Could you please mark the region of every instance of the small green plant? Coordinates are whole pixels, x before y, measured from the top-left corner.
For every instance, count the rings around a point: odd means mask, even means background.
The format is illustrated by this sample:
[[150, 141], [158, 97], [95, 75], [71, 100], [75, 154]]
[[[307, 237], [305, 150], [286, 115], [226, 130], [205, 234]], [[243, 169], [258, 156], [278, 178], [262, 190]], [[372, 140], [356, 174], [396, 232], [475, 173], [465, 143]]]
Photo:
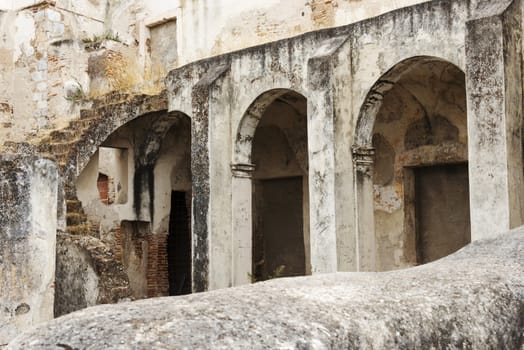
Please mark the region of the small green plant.
[[[279, 265], [271, 274], [267, 276], [266, 280], [278, 278], [283, 276], [285, 269], [285, 265]], [[251, 283], [255, 283], [261, 281], [253, 274], [248, 272], [248, 276], [250, 279]]]
[[74, 104], [86, 98], [86, 94], [82, 85], [76, 78], [75, 80], [76, 86], [67, 92], [65, 99], [70, 102]]
[[249, 278], [251, 283], [255, 283], [259, 281], [258, 280], [257, 277], [253, 274], [249, 272], [247, 274]]
[[108, 31], [103, 34], [99, 35], [95, 35], [94, 34], [92, 38], [86, 38], [81, 41], [87, 46], [90, 46], [98, 44], [103, 41], [106, 40], [111, 40], [117, 42], [122, 42], [121, 38], [120, 38], [118, 33], [113, 33], [112, 31]]

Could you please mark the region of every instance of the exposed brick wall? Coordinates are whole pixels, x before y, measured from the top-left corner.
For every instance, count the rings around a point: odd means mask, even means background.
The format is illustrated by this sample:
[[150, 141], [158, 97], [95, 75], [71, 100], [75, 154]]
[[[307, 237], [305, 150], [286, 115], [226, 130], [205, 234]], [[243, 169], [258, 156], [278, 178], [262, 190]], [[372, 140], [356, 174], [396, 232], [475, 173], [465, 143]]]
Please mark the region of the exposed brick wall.
[[335, 15], [334, 7], [337, 7], [337, 2], [332, 0], [312, 0], [309, 4], [312, 10], [311, 17], [315, 28], [322, 28], [329, 27], [334, 25]]
[[114, 228], [114, 235], [115, 243], [114, 250], [115, 256], [117, 260], [123, 263], [124, 262], [123, 251], [123, 236], [122, 229], [120, 225], [119, 225]]
[[97, 180], [97, 185], [99, 193], [100, 198], [103, 204], [108, 205], [115, 203], [116, 192], [115, 194], [114, 178], [101, 173], [100, 173]]
[[152, 297], [165, 296], [169, 295], [168, 267], [167, 256], [167, 233], [161, 234], [147, 234], [148, 250], [147, 273], [147, 296]]
[[108, 199], [108, 204], [112, 204], [115, 203], [116, 195], [116, 188], [114, 184], [114, 178], [110, 176], [108, 176], [108, 196], [107, 201]]
[[168, 236], [166, 232], [165, 234], [156, 234], [158, 244], [157, 259], [157, 282], [159, 296], [160, 295], [166, 296], [169, 295], [169, 288], [168, 265], [167, 238]]
[[97, 186], [99, 194], [100, 199], [103, 204], [107, 205], [109, 204], [108, 199], [109, 185], [109, 181], [108, 176], [103, 174], [99, 174], [97, 181]]

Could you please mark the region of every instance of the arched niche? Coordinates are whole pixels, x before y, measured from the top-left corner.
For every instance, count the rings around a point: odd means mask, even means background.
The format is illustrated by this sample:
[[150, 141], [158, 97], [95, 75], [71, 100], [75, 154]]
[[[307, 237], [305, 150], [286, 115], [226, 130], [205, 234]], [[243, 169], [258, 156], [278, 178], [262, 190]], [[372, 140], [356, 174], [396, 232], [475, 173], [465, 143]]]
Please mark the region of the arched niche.
[[399, 63], [386, 72], [371, 88], [360, 110], [352, 149], [355, 175], [356, 218], [358, 233], [359, 270], [387, 270], [411, 266], [435, 260], [460, 248], [470, 242], [469, 190], [467, 137], [466, 94], [464, 73], [453, 64], [435, 57], [420, 56], [407, 59]]
[[261, 94], [251, 105], [245, 113], [237, 130], [235, 142], [232, 168], [233, 182], [233, 206], [234, 276], [235, 284], [247, 283], [252, 278], [260, 280], [278, 276], [302, 275], [310, 273], [309, 250], [309, 196], [308, 173], [307, 122], [307, 100], [302, 94], [286, 89], [274, 89]]

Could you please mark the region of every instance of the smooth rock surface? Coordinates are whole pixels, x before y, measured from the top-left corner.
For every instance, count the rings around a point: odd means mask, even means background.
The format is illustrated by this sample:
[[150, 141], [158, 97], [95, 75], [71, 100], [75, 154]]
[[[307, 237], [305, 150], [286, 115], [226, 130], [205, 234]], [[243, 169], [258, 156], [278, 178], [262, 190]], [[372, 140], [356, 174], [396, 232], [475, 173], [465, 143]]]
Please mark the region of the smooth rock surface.
[[280, 279], [246, 286], [181, 297], [159, 298], [121, 304], [96, 306], [54, 320], [20, 336], [9, 345], [8, 349], [191, 349], [203, 348], [224, 349], [257, 349], [261, 348], [298, 349], [410, 349], [414, 348], [435, 349], [521, 349], [523, 345], [524, 305], [524, 228], [520, 228], [493, 239], [474, 242], [453, 255], [429, 264], [406, 270], [381, 273], [340, 273], [297, 278]]

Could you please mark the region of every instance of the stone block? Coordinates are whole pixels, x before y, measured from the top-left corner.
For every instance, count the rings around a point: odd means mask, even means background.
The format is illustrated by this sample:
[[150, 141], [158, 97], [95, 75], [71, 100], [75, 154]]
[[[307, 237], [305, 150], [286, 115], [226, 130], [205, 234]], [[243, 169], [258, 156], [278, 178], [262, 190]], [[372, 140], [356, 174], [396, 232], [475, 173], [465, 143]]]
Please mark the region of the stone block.
[[7, 343], [19, 333], [39, 323], [53, 318], [54, 279], [55, 271], [55, 245], [57, 218], [57, 168], [53, 162], [34, 156], [25, 156], [3, 155], [0, 159], [0, 346]]

